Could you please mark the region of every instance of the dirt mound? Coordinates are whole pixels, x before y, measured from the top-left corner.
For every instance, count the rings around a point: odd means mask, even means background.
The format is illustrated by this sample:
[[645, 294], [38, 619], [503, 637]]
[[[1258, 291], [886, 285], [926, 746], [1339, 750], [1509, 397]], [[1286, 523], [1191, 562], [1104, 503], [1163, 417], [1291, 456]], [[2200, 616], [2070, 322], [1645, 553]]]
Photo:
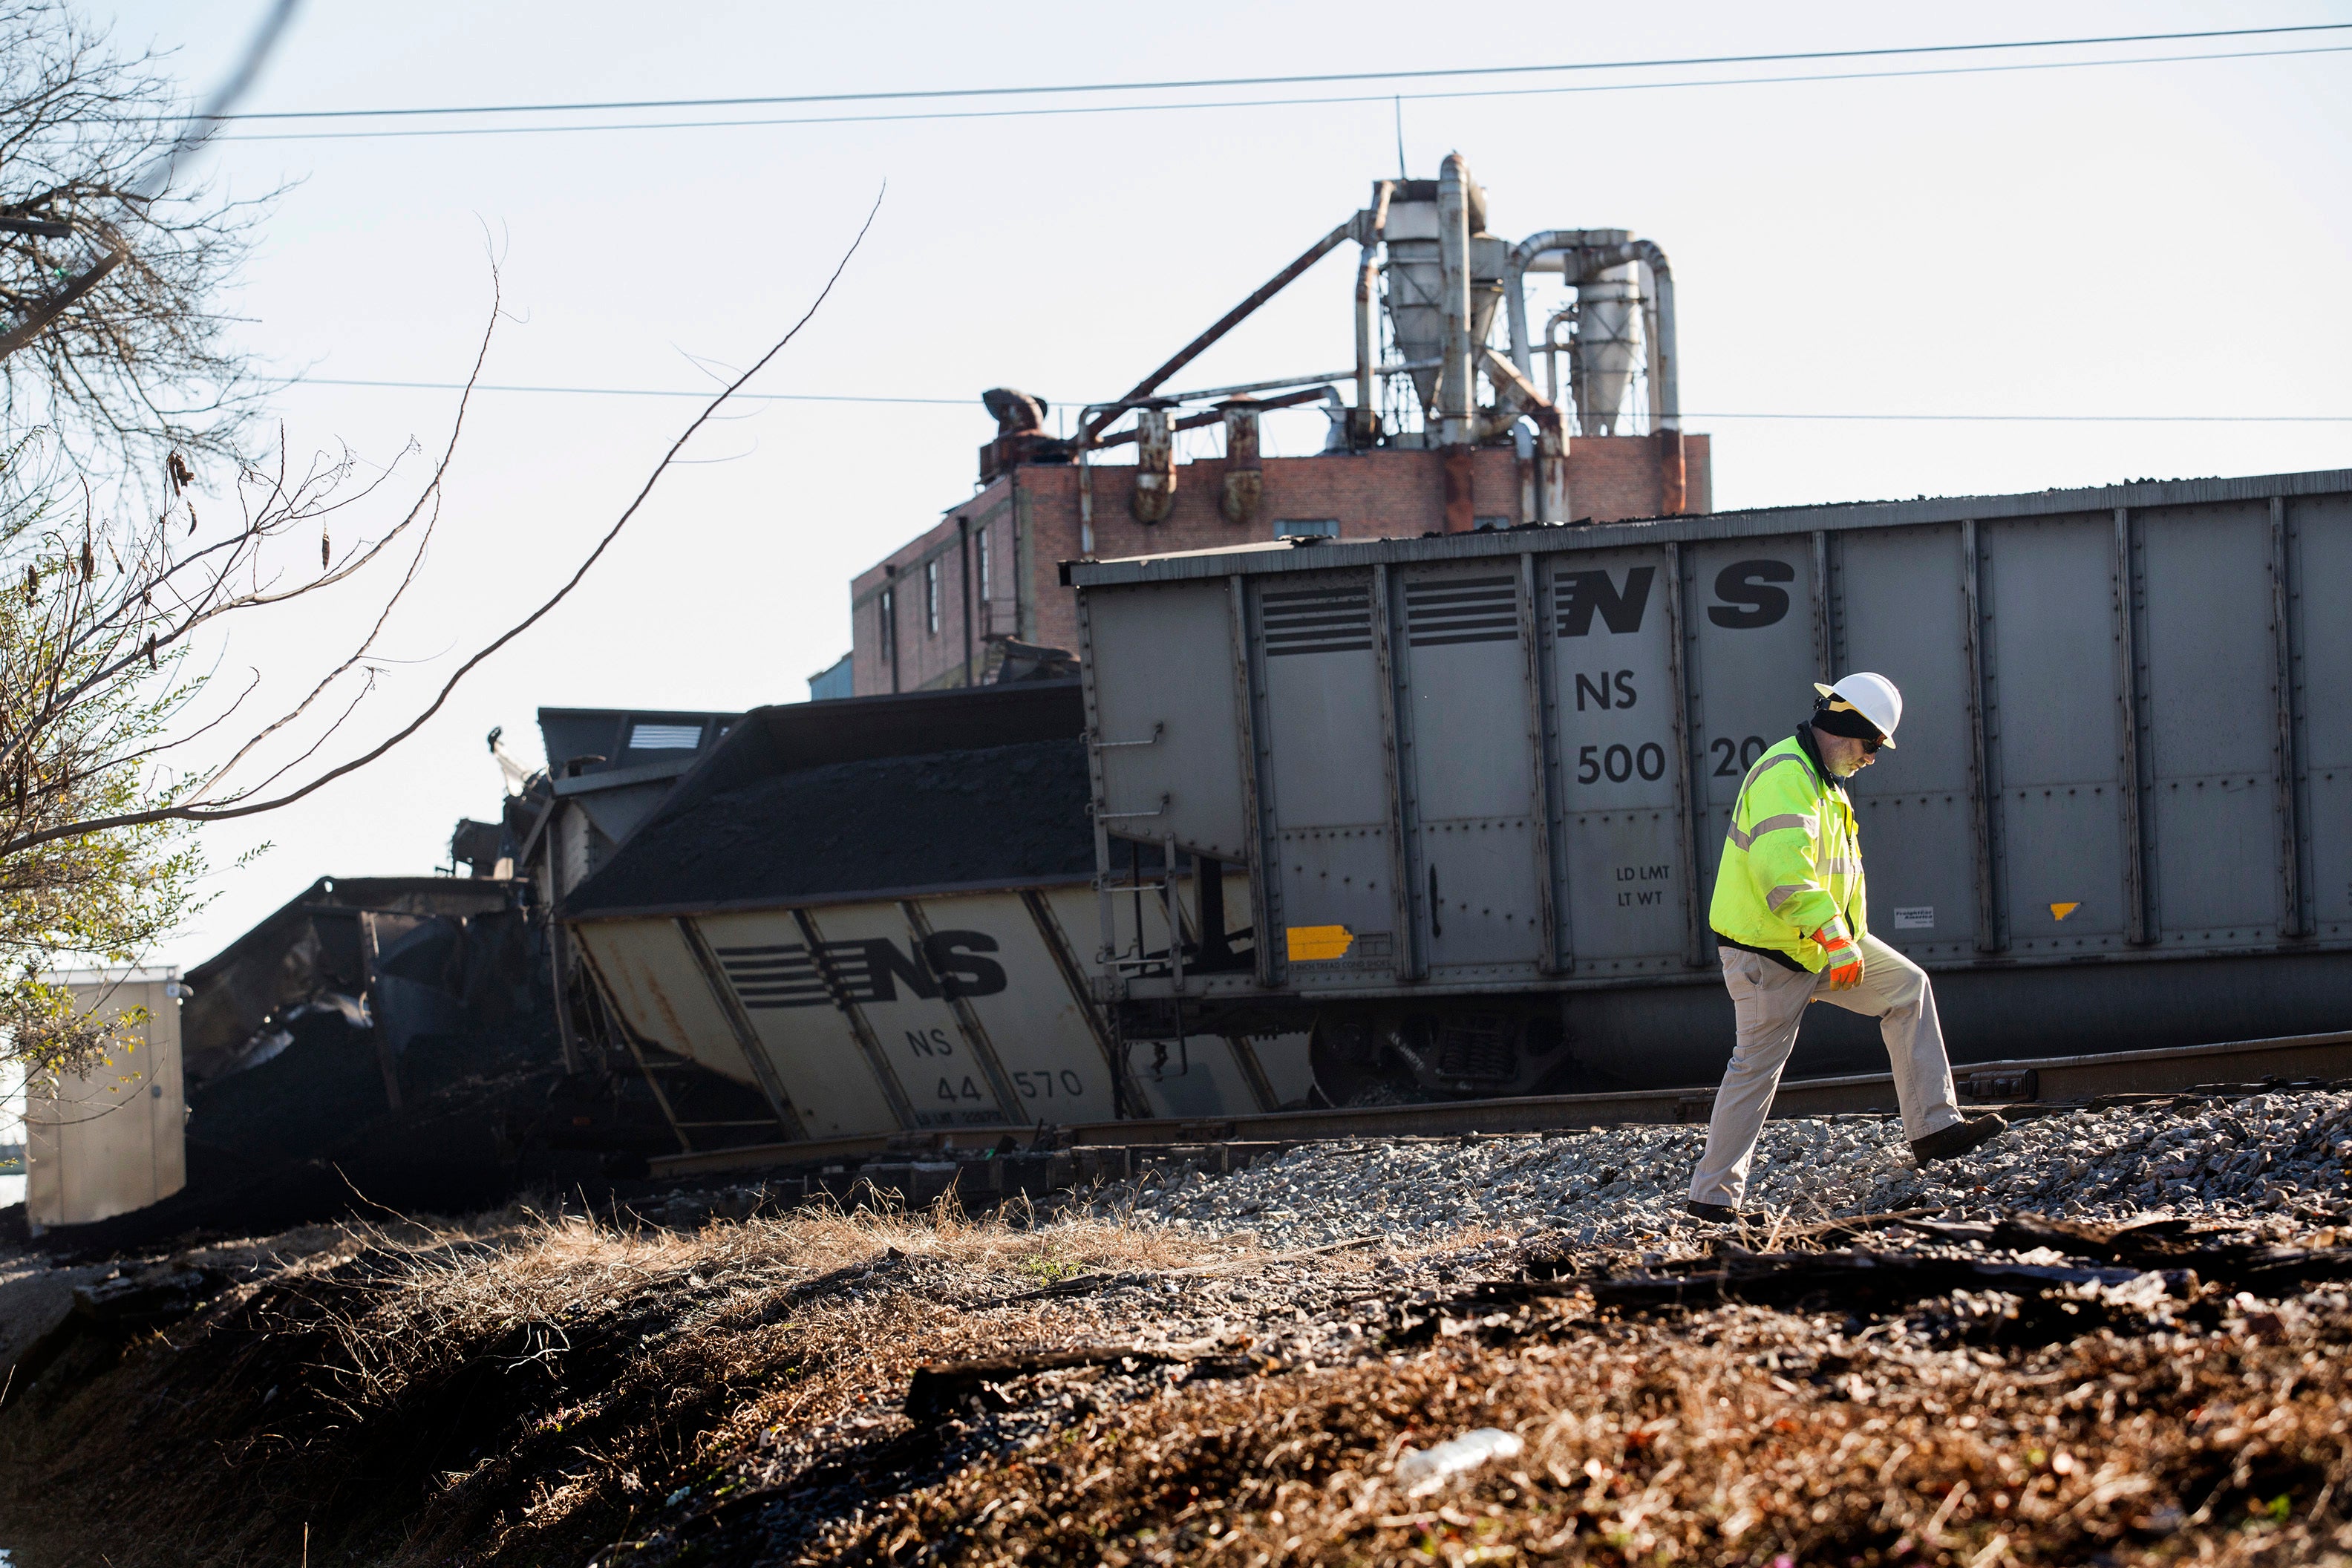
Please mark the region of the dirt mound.
[[[2318, 1323], [2218, 1327], [2183, 1361], [2171, 1336], [2083, 1337], [2023, 1353], [1988, 1353], [1911, 1333], [1864, 1339], [1836, 1315], [1793, 1318], [1761, 1308], [1722, 1309], [1693, 1321], [1553, 1328], [1506, 1346], [1472, 1341], [1387, 1364], [1190, 1386], [1139, 1408], [1087, 1416], [1049, 1450], [992, 1458], [941, 1485], [888, 1502], [793, 1560], [805, 1563], [2111, 1563], [2189, 1560], [2310, 1562], [2346, 1533], [2329, 1503], [2352, 1469], [2336, 1404], [2347, 1390], [2341, 1356], [2301, 1375], [2311, 1349], [2346, 1326], [2340, 1301]], [[1446, 1463], [1484, 1450], [1496, 1458], [1447, 1479]]]
[[[1092, 1223], [1041, 1237], [1007, 1226], [810, 1213], [677, 1235], [610, 1210], [602, 1222], [509, 1212], [459, 1229], [340, 1227], [173, 1258], [168, 1272], [211, 1279], [209, 1304], [157, 1333], [93, 1326], [0, 1413], [0, 1538], [20, 1541], [42, 1521], [73, 1521], [79, 1562], [101, 1550], [116, 1566], [297, 1562], [307, 1532], [311, 1561], [414, 1563], [582, 1561], [701, 1489], [737, 1456], [815, 1435], [857, 1438], [888, 1415], [917, 1363], [958, 1349], [970, 1327], [956, 1305], [1017, 1293], [1073, 1272], [1167, 1259], [1171, 1242]], [[1028, 1335], [1100, 1331], [1094, 1304], [1049, 1302], [997, 1309], [994, 1323]]]
[[84, 1335], [0, 1414], [0, 1528], [71, 1521], [77, 1552], [121, 1564], [297, 1561], [376, 1563], [677, 1563], [1364, 1562], [2068, 1563], [2315, 1561], [2352, 1545], [2341, 1499], [2352, 1479], [2351, 1248], [2268, 1229], [1846, 1221], [1780, 1235], [1769, 1255], [1679, 1239], [1662, 1255], [1480, 1245], [1429, 1255], [1292, 1254], [1092, 1220], [1022, 1223], [807, 1213], [663, 1232], [610, 1210], [598, 1220], [510, 1214], [462, 1229], [318, 1230], [257, 1248], [187, 1255], [108, 1288], [124, 1303], [177, 1289], [206, 1302], [177, 1323]]

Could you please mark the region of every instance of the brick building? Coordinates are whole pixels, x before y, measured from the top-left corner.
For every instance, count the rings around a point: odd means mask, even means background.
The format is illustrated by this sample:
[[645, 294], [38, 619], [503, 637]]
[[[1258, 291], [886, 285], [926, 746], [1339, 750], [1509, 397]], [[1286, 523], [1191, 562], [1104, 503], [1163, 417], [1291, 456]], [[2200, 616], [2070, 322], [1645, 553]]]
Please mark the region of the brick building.
[[[1544, 522], [1564, 526], [1711, 510], [1709, 438], [1680, 431], [1672, 270], [1661, 247], [1625, 230], [1541, 228], [1515, 244], [1487, 231], [1486, 198], [1458, 153], [1446, 156], [1436, 180], [1375, 181], [1370, 205], [1341, 223], [1116, 402], [1083, 408], [1066, 438], [1046, 434], [1043, 404], [1009, 387], [982, 398], [999, 422], [998, 437], [982, 449], [980, 492], [854, 581], [849, 689], [860, 697], [989, 681], [1008, 658], [1032, 660], [1037, 648], [1076, 649], [1075, 595], [1058, 584], [1061, 562], [1216, 549], [1304, 533], [1361, 541]], [[1354, 242], [1355, 399], [1345, 401], [1331, 374], [1170, 393], [1169, 379], [1322, 257]], [[1264, 458], [1260, 414], [1317, 403], [1333, 422], [1327, 450], [1312, 457]], [[1224, 428], [1218, 458], [1178, 462], [1174, 434], [1217, 423]], [[1528, 279], [1548, 271], [1563, 291], [1533, 311]], [[1635, 374], [1643, 376], [1645, 433], [1630, 432]], [[828, 693], [842, 686], [838, 667], [819, 679]], [[1126, 445], [1134, 462], [1102, 460]]]
[[[855, 694], [863, 696], [987, 681], [1003, 660], [1006, 640], [1074, 650], [1076, 645], [1074, 596], [1058, 584], [1058, 563], [1082, 555], [1078, 468], [1066, 461], [1010, 467], [934, 526], [854, 579], [851, 670]], [[1089, 469], [1096, 557], [1109, 558], [1207, 549], [1312, 531], [1348, 540], [1415, 536], [1442, 529], [1444, 498], [1441, 451], [1384, 448], [1263, 460], [1264, 497], [1256, 523], [1242, 527], [1225, 521], [1218, 504], [1226, 463], [1221, 459], [1179, 464], [1174, 506], [1162, 522], [1137, 522], [1130, 507], [1138, 468], [1100, 464]], [[1581, 436], [1571, 444], [1567, 466], [1572, 512], [1578, 521], [1607, 521], [1664, 514], [1665, 441], [1680, 440], [1685, 473], [1684, 512], [1711, 510], [1708, 437]], [[1524, 465], [1508, 446], [1481, 448], [1471, 455], [1474, 510], [1482, 527], [1528, 521]]]

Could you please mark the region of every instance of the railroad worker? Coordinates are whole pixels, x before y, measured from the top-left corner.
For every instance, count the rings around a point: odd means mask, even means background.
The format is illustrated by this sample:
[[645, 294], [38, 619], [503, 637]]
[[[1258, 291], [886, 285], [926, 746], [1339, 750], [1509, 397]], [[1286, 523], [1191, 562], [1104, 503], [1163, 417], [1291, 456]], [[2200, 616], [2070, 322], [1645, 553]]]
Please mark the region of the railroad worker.
[[1743, 779], [1715, 884], [1710, 916], [1737, 1020], [1736, 1044], [1713, 1110], [1706, 1150], [1695, 1172], [1686, 1212], [1700, 1219], [1724, 1223], [1738, 1217], [1758, 1139], [1808, 1004], [1821, 1001], [1879, 1019], [1914, 1159], [1922, 1163], [1963, 1154], [2005, 1130], [1997, 1114], [1965, 1119], [1958, 1109], [1929, 979], [1918, 966], [1866, 931], [1863, 862], [1846, 781], [1889, 747], [1903, 709], [1899, 690], [1882, 675], [1857, 671], [1832, 686], [1814, 685], [1820, 698], [1809, 721], [1762, 755]]

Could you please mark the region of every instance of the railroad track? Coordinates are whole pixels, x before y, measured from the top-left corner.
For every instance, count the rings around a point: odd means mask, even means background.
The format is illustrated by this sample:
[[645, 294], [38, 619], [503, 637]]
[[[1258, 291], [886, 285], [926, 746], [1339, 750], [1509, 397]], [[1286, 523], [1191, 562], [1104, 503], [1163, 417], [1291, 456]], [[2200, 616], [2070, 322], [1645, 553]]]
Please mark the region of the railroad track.
[[[1705, 1121], [1712, 1109], [1712, 1089], [1681, 1089], [1274, 1112], [1205, 1120], [1132, 1120], [1063, 1126], [970, 1127], [747, 1146], [655, 1158], [648, 1166], [658, 1180], [763, 1171], [811, 1195], [822, 1188], [844, 1196], [859, 1183], [893, 1189], [919, 1204], [953, 1188], [971, 1198], [1043, 1191], [1098, 1179], [1119, 1180], [1154, 1164], [1190, 1163], [1224, 1172], [1299, 1144], [1367, 1139], [1518, 1137], [1629, 1124]], [[2320, 1089], [2352, 1081], [2352, 1030], [2157, 1050], [1989, 1062], [1954, 1068], [1963, 1100], [2018, 1116], [2045, 1115], [2122, 1101], [2233, 1097], [2282, 1089]], [[1775, 1119], [1895, 1112], [1893, 1077], [1873, 1074], [1785, 1081], [1771, 1108]]]

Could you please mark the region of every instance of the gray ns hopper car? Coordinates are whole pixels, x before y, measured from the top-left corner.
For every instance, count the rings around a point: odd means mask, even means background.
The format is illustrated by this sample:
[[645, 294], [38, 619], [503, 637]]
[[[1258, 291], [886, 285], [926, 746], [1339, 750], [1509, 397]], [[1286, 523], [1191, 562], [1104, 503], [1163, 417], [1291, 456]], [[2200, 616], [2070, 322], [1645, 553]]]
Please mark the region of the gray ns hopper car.
[[[1101, 957], [1125, 1033], [1314, 1027], [1314, 1068], [1326, 1096], [1507, 1093], [1711, 1081], [1732, 1037], [1706, 916], [1714, 869], [1744, 768], [1809, 713], [1813, 679], [1869, 668], [1894, 679], [1906, 698], [1898, 746], [1853, 787], [1868, 867], [1869, 927], [1933, 972], [1957, 1061], [2147, 1047], [2345, 1026], [2352, 1015], [2352, 474], [2336, 471], [2020, 495], [1804, 508], [1348, 543], [1310, 541], [1065, 566], [1078, 596], [1099, 868], [1107, 879], [1182, 854], [1246, 868], [1253, 903], [1232, 921], [1280, 937], [1240, 952], [1145, 952], [1112, 931]], [[1884, 1070], [1874, 1028], [1825, 1007], [1791, 1071]]]
[[[1305, 1100], [1306, 1039], [1213, 1036], [1147, 1043], [1129, 1057], [1089, 984], [1096, 906], [1077, 684], [1066, 680], [759, 709], [741, 718], [561, 908], [566, 930], [631, 1048], [688, 1061], [760, 1091], [770, 1112], [766, 1126], [679, 1126], [689, 1145], [1090, 1122], [1122, 1116], [1230, 1117]], [[1133, 899], [1123, 940], [1165, 951], [1160, 904]]]

